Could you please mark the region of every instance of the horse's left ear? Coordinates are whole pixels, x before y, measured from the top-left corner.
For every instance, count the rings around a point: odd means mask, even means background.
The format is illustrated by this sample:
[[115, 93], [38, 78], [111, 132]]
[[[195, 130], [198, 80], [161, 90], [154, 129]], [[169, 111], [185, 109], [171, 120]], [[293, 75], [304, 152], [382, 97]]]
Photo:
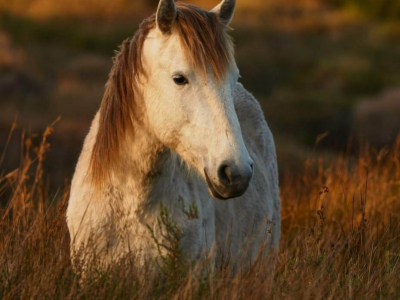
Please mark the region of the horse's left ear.
[[158, 7], [158, 9], [156, 15], [156, 21], [158, 29], [163, 33], [167, 33], [170, 32], [172, 25], [176, 18], [177, 11], [174, 0], [160, 0]]
[[211, 12], [218, 14], [221, 21], [223, 25], [228, 26], [232, 20], [233, 17], [236, 4], [236, 0], [223, 0], [221, 3], [211, 10]]

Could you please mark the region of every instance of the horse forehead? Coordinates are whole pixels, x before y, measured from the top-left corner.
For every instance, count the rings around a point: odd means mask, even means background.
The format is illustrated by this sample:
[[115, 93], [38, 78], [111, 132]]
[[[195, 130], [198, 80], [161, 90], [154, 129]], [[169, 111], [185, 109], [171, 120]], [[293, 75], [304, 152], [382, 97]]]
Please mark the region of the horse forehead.
[[[181, 42], [181, 38], [178, 33], [174, 30], [168, 35], [161, 34], [154, 28], [149, 34], [146, 41], [150, 41], [150, 47], [144, 47], [144, 50], [149, 52], [145, 54], [150, 62], [163, 69], [166, 68], [171, 71], [181, 71], [191, 75], [201, 71], [199, 70], [196, 71], [194, 67], [190, 62], [189, 57], [187, 57], [189, 51], [185, 51]], [[239, 77], [239, 71], [236, 65], [235, 61], [233, 61], [230, 67], [226, 71], [226, 76], [224, 81], [218, 83], [212, 75], [210, 70], [204, 79], [209, 83], [203, 86], [209, 88], [220, 88], [228, 83], [235, 78]]]
[[181, 38], [177, 35], [179, 34], [172, 33], [171, 35], [167, 37], [163, 37], [159, 38], [159, 48], [160, 56], [168, 60], [173, 60], [170, 62], [175, 62], [178, 60], [185, 60], [184, 53], [180, 39]]

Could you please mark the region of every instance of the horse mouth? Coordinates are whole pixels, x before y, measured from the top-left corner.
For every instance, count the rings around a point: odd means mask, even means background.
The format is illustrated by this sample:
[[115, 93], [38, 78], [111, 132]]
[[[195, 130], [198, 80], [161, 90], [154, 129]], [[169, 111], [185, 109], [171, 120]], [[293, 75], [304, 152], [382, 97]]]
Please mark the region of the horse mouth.
[[229, 197], [225, 197], [219, 193], [213, 184], [208, 175], [206, 171], [207, 170], [204, 170], [206, 181], [208, 188], [210, 192], [213, 197], [219, 200], [227, 200], [231, 198]]

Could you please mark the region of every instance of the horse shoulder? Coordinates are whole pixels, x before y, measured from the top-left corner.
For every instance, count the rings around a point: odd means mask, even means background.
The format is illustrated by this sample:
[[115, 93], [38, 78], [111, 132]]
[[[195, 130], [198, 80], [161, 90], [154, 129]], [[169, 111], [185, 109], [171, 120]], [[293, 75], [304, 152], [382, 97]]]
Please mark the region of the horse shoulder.
[[[93, 197], [93, 190], [90, 181], [87, 177], [88, 170], [90, 162], [91, 154], [98, 128], [99, 114], [97, 114], [93, 121], [89, 132], [84, 141], [82, 150], [77, 163], [71, 184], [70, 196], [67, 211], [67, 223], [70, 229], [71, 233], [77, 233], [78, 229], [84, 223], [83, 219], [85, 215], [88, 220], [93, 208], [94, 207], [88, 207]], [[93, 216], [98, 215], [94, 211]]]

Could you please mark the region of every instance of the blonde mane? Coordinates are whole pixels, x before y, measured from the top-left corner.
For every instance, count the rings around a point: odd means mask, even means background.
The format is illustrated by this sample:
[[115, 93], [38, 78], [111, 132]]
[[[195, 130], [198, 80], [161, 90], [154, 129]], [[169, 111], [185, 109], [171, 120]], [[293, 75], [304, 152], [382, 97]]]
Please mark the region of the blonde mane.
[[[140, 75], [146, 75], [142, 62], [141, 56], [143, 45], [149, 31], [156, 27], [156, 17], [154, 15], [143, 21], [133, 38], [125, 40], [114, 58], [114, 62], [100, 108], [100, 117], [98, 131], [92, 153], [89, 170], [93, 184], [99, 187], [104, 184], [110, 174], [108, 171], [113, 164], [119, 152], [120, 143], [128, 131], [133, 129], [132, 120], [137, 104], [134, 86], [139, 79]], [[226, 27], [222, 25], [217, 14], [205, 11], [192, 5], [177, 3], [177, 16], [170, 33], [175, 32], [179, 35], [182, 47], [188, 60], [194, 67], [205, 75], [210, 68], [217, 82], [222, 81], [233, 59], [233, 44]]]

